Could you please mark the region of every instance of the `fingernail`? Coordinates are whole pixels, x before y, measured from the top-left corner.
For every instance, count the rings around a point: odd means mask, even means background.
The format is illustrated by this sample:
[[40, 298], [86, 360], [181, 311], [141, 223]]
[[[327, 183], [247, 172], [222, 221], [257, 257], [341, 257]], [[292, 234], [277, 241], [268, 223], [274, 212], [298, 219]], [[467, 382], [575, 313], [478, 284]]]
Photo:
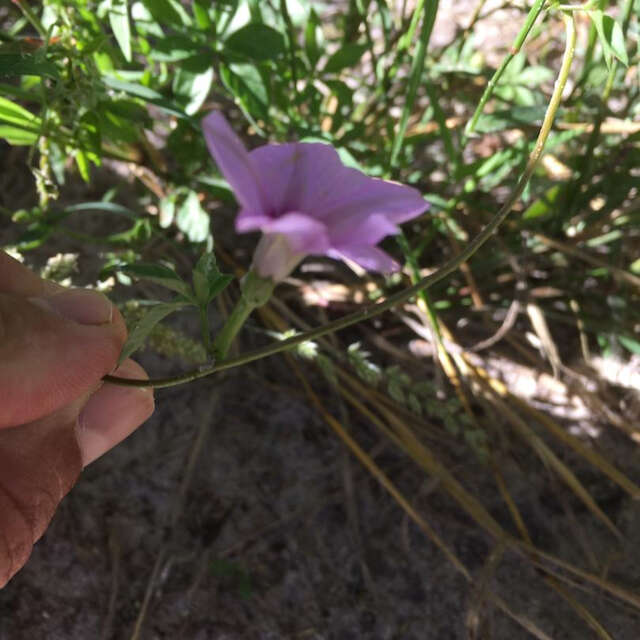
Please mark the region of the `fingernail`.
[[87, 289], [69, 289], [47, 297], [31, 298], [30, 301], [39, 306], [83, 325], [97, 325], [110, 324], [113, 319], [113, 304], [101, 293]]

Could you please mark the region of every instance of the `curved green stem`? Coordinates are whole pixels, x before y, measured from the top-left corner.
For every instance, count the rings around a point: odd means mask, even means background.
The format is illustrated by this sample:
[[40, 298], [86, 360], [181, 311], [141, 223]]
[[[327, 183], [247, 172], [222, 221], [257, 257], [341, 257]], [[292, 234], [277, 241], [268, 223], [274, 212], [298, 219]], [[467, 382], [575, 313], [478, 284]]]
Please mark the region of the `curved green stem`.
[[245, 298], [241, 297], [233, 309], [221, 331], [217, 335], [213, 343], [212, 350], [213, 355], [216, 362], [223, 360], [226, 356], [231, 345], [235, 337], [240, 330], [255, 307], [247, 303]]
[[488, 83], [477, 107], [471, 119], [468, 123], [465, 129], [461, 145], [462, 150], [465, 147], [467, 138], [473, 133], [486, 104], [491, 96], [504, 71], [521, 48], [535, 22], [542, 10], [546, 0], [536, 0], [528, 14], [525, 23], [515, 39], [509, 52]]
[[215, 363], [224, 360], [233, 341], [251, 313], [257, 308], [265, 304], [271, 297], [275, 284], [272, 279], [260, 277], [254, 270], [250, 270], [242, 280], [241, 296], [228, 318], [225, 324], [214, 340], [211, 351]]
[[576, 39], [574, 16], [565, 14], [566, 42], [562, 63], [546, 113], [536, 143], [523, 173], [511, 196], [485, 227], [467, 246], [461, 253], [448, 261], [435, 272], [419, 281], [414, 285], [389, 297], [384, 301], [338, 319], [322, 326], [287, 339], [210, 366], [174, 377], [151, 380], [130, 380], [106, 375], [104, 381], [129, 386], [164, 388], [196, 380], [203, 377], [285, 351], [303, 342], [316, 339], [330, 333], [374, 317], [404, 302], [445, 278], [471, 257], [491, 236], [505, 219], [522, 194], [541, 156], [563, 93], [569, 74], [574, 54]]

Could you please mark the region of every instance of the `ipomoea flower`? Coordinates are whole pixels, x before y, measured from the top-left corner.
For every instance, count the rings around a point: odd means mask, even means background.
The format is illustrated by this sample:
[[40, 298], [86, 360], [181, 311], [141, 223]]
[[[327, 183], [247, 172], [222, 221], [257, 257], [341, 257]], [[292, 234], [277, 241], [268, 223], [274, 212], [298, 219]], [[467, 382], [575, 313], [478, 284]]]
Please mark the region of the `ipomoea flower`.
[[291, 272], [306, 255], [325, 255], [337, 259], [348, 258], [369, 270], [388, 272], [398, 269], [398, 265], [388, 254], [375, 246], [385, 236], [399, 232], [397, 225], [418, 216], [427, 209], [428, 204], [416, 189], [398, 184], [368, 177], [358, 170], [344, 166], [334, 148], [324, 143], [267, 144], [248, 152], [220, 113], [213, 112], [203, 120], [203, 129], [208, 147], [222, 173], [232, 187], [241, 209], [235, 221], [238, 232], [261, 230], [264, 234], [257, 248], [253, 266], [259, 276], [279, 281]]

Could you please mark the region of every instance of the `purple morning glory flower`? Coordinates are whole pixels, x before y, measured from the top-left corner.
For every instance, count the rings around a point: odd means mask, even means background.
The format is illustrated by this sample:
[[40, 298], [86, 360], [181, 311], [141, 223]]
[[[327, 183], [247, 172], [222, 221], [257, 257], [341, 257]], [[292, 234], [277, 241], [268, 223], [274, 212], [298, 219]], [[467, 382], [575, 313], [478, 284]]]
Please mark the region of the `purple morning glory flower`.
[[220, 170], [231, 186], [241, 208], [236, 220], [236, 231], [241, 232], [260, 230], [264, 233], [256, 251], [254, 266], [260, 276], [278, 281], [290, 273], [305, 255], [325, 255], [337, 259], [348, 258], [369, 270], [388, 272], [398, 269], [398, 263], [375, 245], [384, 237], [398, 232], [398, 225], [423, 213], [429, 206], [417, 190], [402, 185], [368, 177], [361, 172], [343, 165], [335, 149], [324, 143], [267, 144], [248, 152], [220, 113], [213, 112], [203, 120], [203, 129], [208, 147]]

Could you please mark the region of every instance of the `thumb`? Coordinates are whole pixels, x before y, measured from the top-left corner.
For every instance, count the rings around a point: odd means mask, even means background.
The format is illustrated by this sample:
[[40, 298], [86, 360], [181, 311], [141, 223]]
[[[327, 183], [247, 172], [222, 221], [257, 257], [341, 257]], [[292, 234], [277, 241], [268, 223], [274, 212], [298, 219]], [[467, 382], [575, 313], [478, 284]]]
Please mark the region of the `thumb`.
[[27, 423], [46, 415], [66, 405], [95, 388], [103, 376], [114, 368], [126, 334], [125, 326], [117, 310], [104, 295], [90, 290], [69, 289], [41, 298], [25, 298], [17, 295], [0, 293], [0, 428]]
[[49, 523], [59, 503], [76, 481], [82, 468], [81, 454], [75, 435], [75, 426], [81, 401], [72, 404], [42, 419], [18, 428], [0, 430], [0, 590], [26, 562], [36, 541], [40, 538]]

